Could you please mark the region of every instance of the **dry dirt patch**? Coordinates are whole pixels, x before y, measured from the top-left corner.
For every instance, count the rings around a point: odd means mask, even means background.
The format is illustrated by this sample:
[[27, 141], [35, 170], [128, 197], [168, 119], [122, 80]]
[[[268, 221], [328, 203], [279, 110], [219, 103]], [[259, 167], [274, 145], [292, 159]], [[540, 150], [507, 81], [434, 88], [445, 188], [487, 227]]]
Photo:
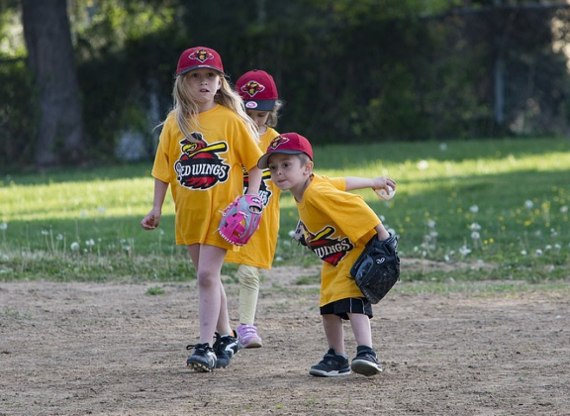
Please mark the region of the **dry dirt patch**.
[[[343, 415], [347, 414], [404, 415], [568, 415], [570, 407], [570, 299], [567, 294], [526, 292], [509, 296], [474, 297], [466, 293], [445, 295], [404, 295], [396, 289], [376, 307], [372, 322], [375, 344], [386, 369], [379, 377], [367, 378], [354, 374], [341, 378], [324, 379], [308, 376], [308, 368], [323, 356], [326, 346], [317, 306], [317, 286], [296, 286], [297, 276], [315, 274], [317, 269], [277, 268], [267, 275], [259, 302], [258, 325], [265, 344], [261, 349], [240, 351], [229, 368], [209, 374], [196, 374], [185, 368], [185, 345], [195, 341], [198, 327], [195, 283], [160, 285], [166, 292], [156, 297], [145, 294], [148, 288], [157, 284], [104, 284], [33, 282], [0, 283], [0, 415]], [[231, 310], [237, 313], [237, 284], [227, 284]], [[356, 347], [347, 325], [347, 349], [352, 356]]]

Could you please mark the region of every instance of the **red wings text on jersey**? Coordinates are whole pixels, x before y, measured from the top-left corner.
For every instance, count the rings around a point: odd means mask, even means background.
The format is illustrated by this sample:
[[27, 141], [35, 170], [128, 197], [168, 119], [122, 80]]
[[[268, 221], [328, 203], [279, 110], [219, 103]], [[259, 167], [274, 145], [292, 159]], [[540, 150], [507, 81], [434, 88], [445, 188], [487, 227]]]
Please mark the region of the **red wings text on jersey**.
[[178, 182], [183, 186], [187, 188], [201, 190], [210, 188], [220, 182], [224, 182], [228, 179], [229, 167], [218, 155], [218, 153], [227, 151], [227, 142], [217, 142], [209, 145], [203, 138], [201, 133], [193, 132], [192, 137], [197, 141], [191, 141], [186, 138], [180, 141], [181, 153], [179, 159], [175, 162], [174, 167], [177, 177]]

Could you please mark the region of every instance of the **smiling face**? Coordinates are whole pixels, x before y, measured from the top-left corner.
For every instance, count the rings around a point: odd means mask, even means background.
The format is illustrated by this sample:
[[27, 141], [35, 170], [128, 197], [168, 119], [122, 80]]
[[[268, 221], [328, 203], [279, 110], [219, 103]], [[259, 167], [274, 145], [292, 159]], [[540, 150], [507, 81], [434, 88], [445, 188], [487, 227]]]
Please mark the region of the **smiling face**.
[[214, 98], [216, 94], [221, 87], [221, 78], [219, 72], [209, 69], [197, 69], [188, 73], [185, 77], [185, 81], [188, 85], [191, 96], [198, 104], [200, 108], [200, 111], [207, 111], [215, 106]]

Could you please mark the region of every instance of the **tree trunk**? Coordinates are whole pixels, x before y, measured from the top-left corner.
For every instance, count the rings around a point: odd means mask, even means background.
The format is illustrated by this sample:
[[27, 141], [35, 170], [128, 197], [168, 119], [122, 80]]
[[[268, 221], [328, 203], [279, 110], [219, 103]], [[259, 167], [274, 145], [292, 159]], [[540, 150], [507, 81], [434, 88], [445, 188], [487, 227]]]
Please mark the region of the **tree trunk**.
[[22, 16], [25, 40], [28, 53], [28, 67], [33, 75], [36, 89], [39, 117], [37, 121], [37, 137], [35, 159], [36, 164], [41, 167], [65, 164], [77, 164], [83, 160], [83, 123], [79, 89], [73, 53], [70, 28], [67, 12], [67, 0], [22, 0]]

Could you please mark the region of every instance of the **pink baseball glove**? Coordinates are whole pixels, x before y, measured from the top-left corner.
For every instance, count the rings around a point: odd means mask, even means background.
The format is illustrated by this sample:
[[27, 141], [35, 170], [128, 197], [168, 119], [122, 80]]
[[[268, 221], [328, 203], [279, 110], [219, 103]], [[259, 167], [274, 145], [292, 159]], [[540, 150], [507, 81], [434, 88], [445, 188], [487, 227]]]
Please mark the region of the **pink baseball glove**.
[[224, 211], [218, 230], [221, 236], [229, 242], [235, 245], [241, 246], [246, 244], [254, 233], [258, 228], [263, 208], [263, 204], [261, 198], [256, 195], [245, 194], [237, 197]]

